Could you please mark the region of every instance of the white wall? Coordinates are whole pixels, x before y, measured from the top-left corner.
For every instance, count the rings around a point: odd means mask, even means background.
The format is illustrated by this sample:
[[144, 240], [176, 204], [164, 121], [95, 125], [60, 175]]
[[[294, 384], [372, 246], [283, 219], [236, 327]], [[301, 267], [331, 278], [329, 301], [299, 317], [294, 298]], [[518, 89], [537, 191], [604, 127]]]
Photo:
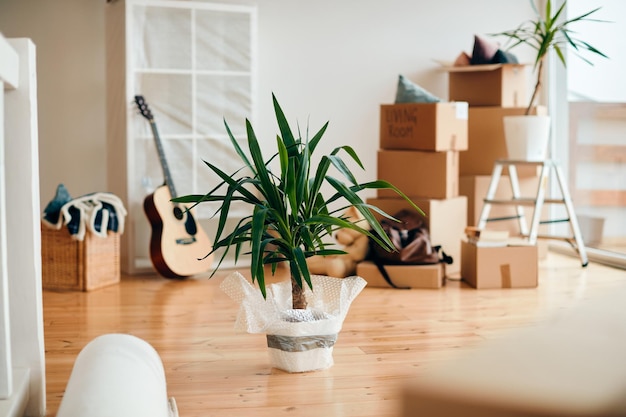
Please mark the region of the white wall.
[[438, 2], [429, 0], [349, 1], [320, 0], [316, 1], [271, 0], [259, 2], [259, 82], [260, 122], [267, 139], [272, 141], [275, 130], [269, 92], [274, 91], [291, 119], [295, 117], [305, 126], [309, 114], [312, 127], [317, 128], [326, 120], [330, 121], [325, 145], [328, 150], [339, 144], [353, 145], [362, 158], [367, 170], [359, 179], [364, 180], [373, 179], [376, 174], [376, 152], [379, 134], [379, 105], [394, 101], [398, 74], [402, 73], [440, 97], [447, 98], [447, 76], [432, 59], [453, 60], [463, 50], [471, 53], [474, 33], [489, 33], [516, 26], [524, 15], [532, 12], [527, 2], [512, 0], [449, 0]]
[[[528, 2], [519, 0], [396, 0], [374, 1], [350, 0], [246, 0], [246, 4], [257, 4], [259, 13], [259, 83], [257, 133], [266, 142], [272, 144], [276, 130], [271, 103], [271, 91], [275, 92], [290, 120], [298, 120], [304, 129], [309, 117], [312, 129], [318, 129], [326, 120], [331, 121], [323, 151], [340, 144], [352, 145], [363, 159], [367, 172], [358, 176], [360, 180], [375, 179], [375, 156], [378, 145], [379, 104], [393, 102], [398, 74], [403, 74], [442, 98], [447, 98], [447, 75], [439, 71], [433, 59], [452, 60], [463, 50], [471, 52], [474, 33], [485, 34], [515, 27], [532, 12]], [[41, 190], [43, 208], [53, 195], [57, 184], [63, 182], [73, 195], [105, 190], [104, 21], [105, 1], [65, 0], [46, 1], [28, 0], [0, 0], [0, 32], [12, 37], [25, 36], [33, 39], [38, 48], [40, 121]]]
[[32, 39], [37, 49], [39, 116], [40, 185], [42, 210], [54, 194], [57, 184], [64, 183], [73, 197], [90, 192], [103, 191], [106, 187], [104, 26], [104, 14], [105, 0], [68, 0], [48, 1], [26, 0], [0, 0], [0, 30], [6, 37], [26, 37]]

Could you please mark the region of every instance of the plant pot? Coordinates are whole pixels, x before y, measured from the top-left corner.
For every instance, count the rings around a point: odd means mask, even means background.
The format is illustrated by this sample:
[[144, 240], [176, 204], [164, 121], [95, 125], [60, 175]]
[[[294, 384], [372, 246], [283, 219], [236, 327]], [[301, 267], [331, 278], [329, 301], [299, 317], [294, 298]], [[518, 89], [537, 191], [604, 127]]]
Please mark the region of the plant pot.
[[550, 117], [538, 115], [523, 115], [519, 116], [505, 116], [503, 120], [508, 159], [514, 160], [533, 161], [538, 161], [546, 159], [547, 150], [550, 134]]
[[333, 348], [351, 303], [366, 285], [366, 281], [359, 277], [335, 278], [323, 276], [311, 276], [314, 291], [305, 287], [305, 294], [309, 307], [305, 310], [292, 310], [291, 305], [291, 281], [286, 281], [270, 285], [267, 289], [267, 297], [264, 299], [259, 290], [240, 274], [236, 272], [227, 277], [221, 285], [222, 290], [240, 305], [235, 328], [250, 333], [266, 333], [270, 363], [272, 367], [289, 372], [304, 372], [325, 369], [333, 365]]
[[290, 372], [305, 372], [329, 368], [334, 363], [332, 354], [334, 345], [338, 337], [337, 333], [325, 334], [330, 329], [337, 328], [337, 323], [333, 323], [337, 318], [320, 311], [310, 310], [286, 310], [284, 319], [286, 323], [281, 326], [280, 334], [270, 334], [266, 335], [270, 362], [272, 367]]

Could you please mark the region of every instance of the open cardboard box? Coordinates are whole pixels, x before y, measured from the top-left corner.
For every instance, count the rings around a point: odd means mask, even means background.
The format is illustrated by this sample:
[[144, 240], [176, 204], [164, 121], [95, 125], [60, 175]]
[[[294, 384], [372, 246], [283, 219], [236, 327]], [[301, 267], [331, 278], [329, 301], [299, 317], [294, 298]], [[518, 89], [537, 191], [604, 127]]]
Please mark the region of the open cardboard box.
[[470, 106], [522, 107], [527, 106], [529, 85], [527, 79], [527, 64], [490, 64], [488, 65], [451, 66], [443, 68], [449, 75], [449, 101], [463, 101], [468, 102]]

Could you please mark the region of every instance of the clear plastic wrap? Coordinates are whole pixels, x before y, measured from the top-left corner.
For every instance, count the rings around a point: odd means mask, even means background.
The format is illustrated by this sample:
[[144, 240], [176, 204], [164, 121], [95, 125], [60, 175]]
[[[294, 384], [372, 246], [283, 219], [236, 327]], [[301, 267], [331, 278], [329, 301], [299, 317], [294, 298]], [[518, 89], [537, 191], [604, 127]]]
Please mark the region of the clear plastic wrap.
[[267, 286], [267, 299], [263, 298], [261, 292], [237, 271], [225, 278], [221, 286], [222, 290], [240, 306], [235, 326], [237, 330], [253, 333], [263, 333], [267, 334], [270, 362], [273, 367], [290, 372], [302, 372], [328, 368], [333, 365], [332, 352], [335, 341], [352, 302], [365, 286], [367, 281], [359, 277], [335, 278], [323, 276], [311, 276], [314, 292], [306, 286], [305, 293], [308, 304], [307, 310], [292, 310], [291, 281], [286, 281]]

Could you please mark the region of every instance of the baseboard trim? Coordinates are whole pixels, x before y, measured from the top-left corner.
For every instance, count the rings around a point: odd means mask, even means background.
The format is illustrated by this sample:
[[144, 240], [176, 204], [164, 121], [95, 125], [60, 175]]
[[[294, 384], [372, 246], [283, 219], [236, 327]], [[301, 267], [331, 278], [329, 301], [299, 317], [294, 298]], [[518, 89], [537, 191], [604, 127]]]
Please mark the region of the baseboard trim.
[[29, 398], [30, 373], [28, 369], [14, 369], [13, 376], [13, 393], [7, 400], [0, 400], [0, 417], [20, 417], [24, 416]]

